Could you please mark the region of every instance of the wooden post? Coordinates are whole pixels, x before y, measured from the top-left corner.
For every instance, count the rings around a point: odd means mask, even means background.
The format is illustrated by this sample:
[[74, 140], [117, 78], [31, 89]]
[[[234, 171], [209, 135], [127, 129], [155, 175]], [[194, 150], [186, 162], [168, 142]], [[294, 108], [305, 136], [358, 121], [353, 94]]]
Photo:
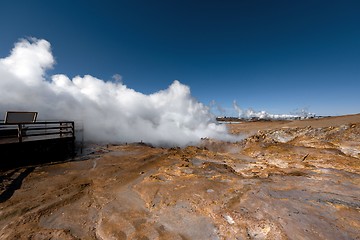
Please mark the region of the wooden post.
[[71, 122], [72, 134], [72, 156], [75, 157], [76, 153], [75, 137], [75, 122], [73, 121]]
[[72, 137], [75, 138], [75, 123], [73, 122], [71, 122], [72, 133]]
[[62, 136], [62, 130], [63, 124], [64, 123], [60, 122], [60, 139]]
[[22, 141], [22, 124], [18, 124], [18, 140], [20, 144]]

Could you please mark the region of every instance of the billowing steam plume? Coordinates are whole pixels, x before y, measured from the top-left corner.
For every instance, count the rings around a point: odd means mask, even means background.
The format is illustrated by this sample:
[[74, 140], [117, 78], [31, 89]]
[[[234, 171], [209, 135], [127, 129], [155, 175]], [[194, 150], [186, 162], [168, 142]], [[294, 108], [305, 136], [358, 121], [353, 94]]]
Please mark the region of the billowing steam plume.
[[51, 50], [50, 43], [44, 40], [32, 38], [20, 40], [15, 46], [8, 57], [0, 59], [0, 115], [9, 110], [38, 111], [40, 119], [78, 120], [84, 123], [85, 136], [87, 140], [107, 142], [133, 142], [140, 141], [149, 142], [156, 145], [177, 145], [182, 146], [198, 142], [202, 137], [206, 137], [227, 140], [231, 139], [224, 125], [217, 125], [214, 117], [210, 113], [208, 107], [198, 102], [190, 95], [190, 88], [175, 80], [167, 89], [148, 95], [146, 95], [129, 88], [121, 82], [121, 76], [117, 74], [113, 77], [115, 81], [111, 82], [102, 80], [89, 75], [77, 76], [72, 79], [62, 74], [51, 76], [49, 80], [45, 78], [46, 70], [52, 68], [55, 62]]

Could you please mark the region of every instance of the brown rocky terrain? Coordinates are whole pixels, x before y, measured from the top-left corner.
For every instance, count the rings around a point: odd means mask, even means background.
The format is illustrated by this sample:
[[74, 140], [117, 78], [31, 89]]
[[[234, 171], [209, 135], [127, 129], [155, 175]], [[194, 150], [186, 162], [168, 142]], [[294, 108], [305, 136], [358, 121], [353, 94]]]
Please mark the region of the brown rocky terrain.
[[233, 143], [204, 139], [200, 145], [183, 148], [156, 148], [142, 144], [91, 146], [91, 153], [67, 162], [40, 165], [0, 171], [0, 239], [360, 239], [360, 115], [294, 121], [251, 122], [228, 125], [231, 133], [243, 135], [243, 140]]

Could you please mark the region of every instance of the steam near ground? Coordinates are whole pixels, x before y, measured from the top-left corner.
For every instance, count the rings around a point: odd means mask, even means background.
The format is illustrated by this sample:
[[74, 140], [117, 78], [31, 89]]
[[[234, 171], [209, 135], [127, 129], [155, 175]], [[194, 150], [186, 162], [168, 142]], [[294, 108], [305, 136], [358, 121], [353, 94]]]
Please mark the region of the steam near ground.
[[255, 111], [252, 109], [244, 109], [240, 108], [240, 107], [234, 99], [233, 104], [233, 106], [236, 113], [237, 113], [239, 118], [246, 119], [254, 118], [263, 119], [285, 119], [302, 118], [306, 118], [313, 117], [316, 115], [313, 113], [308, 112], [308, 110], [304, 108], [304, 109], [297, 110], [297, 112], [296, 113], [288, 114], [272, 114], [265, 111]]
[[105, 81], [89, 75], [77, 76], [72, 79], [63, 74], [53, 75], [49, 79], [45, 78], [46, 70], [51, 69], [55, 63], [49, 41], [32, 38], [30, 39], [23, 39], [16, 43], [9, 56], [0, 59], [0, 114], [5, 114], [6, 111], [38, 111], [40, 119], [83, 121], [86, 140], [109, 142], [128, 142], [143, 141], [158, 145], [175, 145], [182, 146], [195, 143], [204, 137], [214, 138], [224, 140], [233, 140], [225, 126], [216, 124], [215, 118], [210, 112], [208, 107], [197, 101], [191, 95], [189, 87], [182, 84], [178, 81], [174, 81], [168, 88], [149, 95], [146, 95], [129, 88], [122, 83]]

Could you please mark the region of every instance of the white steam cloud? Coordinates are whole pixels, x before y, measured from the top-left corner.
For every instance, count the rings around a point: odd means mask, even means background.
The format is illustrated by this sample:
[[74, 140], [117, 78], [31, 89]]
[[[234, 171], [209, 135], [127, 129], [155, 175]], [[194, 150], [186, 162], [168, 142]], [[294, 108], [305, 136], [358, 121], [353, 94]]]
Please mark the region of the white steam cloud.
[[45, 78], [46, 70], [52, 68], [55, 62], [51, 50], [50, 42], [32, 38], [20, 40], [14, 47], [8, 57], [0, 59], [0, 114], [5, 114], [6, 111], [38, 111], [40, 119], [78, 120], [83, 121], [86, 140], [109, 142], [130, 142], [143, 141], [158, 145], [175, 145], [182, 146], [195, 143], [204, 137], [226, 140], [232, 139], [224, 125], [218, 125], [206, 106], [198, 102], [190, 95], [190, 88], [175, 80], [167, 89], [148, 95], [143, 94], [127, 87], [122, 83], [120, 74], [113, 75], [115, 82], [107, 82], [89, 75], [77, 76], [72, 79], [62, 74], [50, 76], [50, 80]]

